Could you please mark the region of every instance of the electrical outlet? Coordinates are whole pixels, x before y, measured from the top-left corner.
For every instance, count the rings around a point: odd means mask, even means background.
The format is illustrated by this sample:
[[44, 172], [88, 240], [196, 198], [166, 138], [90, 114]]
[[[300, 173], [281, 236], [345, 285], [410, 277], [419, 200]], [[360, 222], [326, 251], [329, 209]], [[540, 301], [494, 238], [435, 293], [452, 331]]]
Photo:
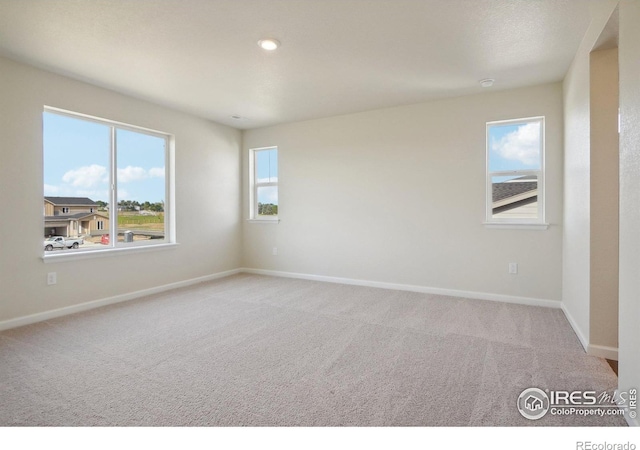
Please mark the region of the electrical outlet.
[[273, 247], [272, 251], [272, 255], [278, 255], [278, 251], [277, 247]]
[[50, 285], [55, 285], [57, 282], [57, 273], [55, 272], [51, 272], [47, 274], [47, 284]]
[[518, 264], [516, 263], [509, 263], [509, 270], [508, 268], [509, 274], [517, 274], [518, 272]]

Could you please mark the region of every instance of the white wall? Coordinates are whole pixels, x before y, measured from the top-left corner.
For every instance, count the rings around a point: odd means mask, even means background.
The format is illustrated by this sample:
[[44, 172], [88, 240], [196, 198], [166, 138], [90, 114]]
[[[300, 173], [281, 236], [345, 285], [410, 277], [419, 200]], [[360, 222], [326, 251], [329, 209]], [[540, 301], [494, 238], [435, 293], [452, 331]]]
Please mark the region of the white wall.
[[[620, 42], [619, 46], [621, 130], [620, 135], [620, 248], [619, 347], [619, 388], [625, 392], [631, 388], [640, 389], [640, 225], [640, 80], [638, 76], [640, 71], [640, 3], [636, 0], [622, 0], [620, 6]], [[627, 417], [630, 423], [639, 425], [638, 418]]]
[[[562, 264], [562, 86], [558, 83], [509, 91], [483, 93], [478, 95], [283, 125], [247, 131], [244, 136], [244, 190], [248, 187], [246, 160], [250, 148], [278, 145], [279, 149], [280, 202], [279, 209], [281, 221], [279, 225], [244, 224], [244, 262], [246, 267], [300, 273], [560, 301]], [[487, 121], [528, 117], [546, 115], [547, 219], [552, 225], [548, 230], [488, 229], [483, 226], [485, 211], [485, 125]], [[508, 262], [519, 262], [520, 274], [508, 275]], [[278, 247], [278, 256], [272, 256], [272, 247]], [[245, 199], [244, 214], [246, 219], [249, 209]]]
[[[0, 223], [3, 236], [0, 254], [0, 323], [11, 319], [207, 275], [239, 267], [241, 259], [240, 208], [240, 132], [236, 130], [8, 60], [0, 57], [0, 95], [2, 110], [0, 152]], [[42, 261], [43, 217], [43, 185], [42, 114], [44, 105], [51, 106], [168, 132], [175, 135], [177, 239], [180, 245], [170, 250], [46, 264]], [[46, 286], [47, 272], [57, 272], [58, 285]]]
[[562, 242], [563, 250], [563, 266], [562, 301], [566, 312], [583, 345], [587, 347], [589, 343], [590, 301], [590, 221], [591, 214], [590, 203], [590, 103], [589, 55], [617, 4], [615, 0], [592, 3], [592, 21], [563, 83], [564, 110], [564, 226]]

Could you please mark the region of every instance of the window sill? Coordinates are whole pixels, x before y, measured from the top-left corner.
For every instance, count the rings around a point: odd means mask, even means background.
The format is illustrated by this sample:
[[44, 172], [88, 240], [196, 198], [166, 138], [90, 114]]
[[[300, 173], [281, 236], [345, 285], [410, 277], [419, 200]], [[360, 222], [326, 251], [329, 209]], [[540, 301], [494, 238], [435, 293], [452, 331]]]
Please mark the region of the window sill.
[[90, 250], [75, 252], [56, 250], [52, 251], [53, 254], [48, 254], [41, 256], [44, 263], [64, 262], [115, 256], [127, 254], [131, 254], [166, 250], [175, 248], [180, 244], [176, 243], [166, 243], [160, 244], [140, 246], [131, 247], [109, 248], [94, 250]]
[[546, 223], [528, 223], [506, 222], [484, 222], [483, 224], [485, 228], [502, 229], [514, 229], [537, 230], [545, 230], [549, 228], [550, 224]]
[[278, 224], [280, 221], [280, 219], [247, 219], [248, 224], [249, 223], [264, 224]]

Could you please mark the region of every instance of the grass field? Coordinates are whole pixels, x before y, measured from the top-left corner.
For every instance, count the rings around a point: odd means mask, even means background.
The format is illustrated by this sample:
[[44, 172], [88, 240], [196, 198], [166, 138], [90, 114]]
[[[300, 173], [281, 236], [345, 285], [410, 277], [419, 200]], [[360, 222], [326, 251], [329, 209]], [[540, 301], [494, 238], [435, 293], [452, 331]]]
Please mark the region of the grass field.
[[161, 213], [157, 215], [145, 215], [120, 213], [118, 216], [118, 228], [134, 228], [138, 230], [164, 230], [164, 214]]

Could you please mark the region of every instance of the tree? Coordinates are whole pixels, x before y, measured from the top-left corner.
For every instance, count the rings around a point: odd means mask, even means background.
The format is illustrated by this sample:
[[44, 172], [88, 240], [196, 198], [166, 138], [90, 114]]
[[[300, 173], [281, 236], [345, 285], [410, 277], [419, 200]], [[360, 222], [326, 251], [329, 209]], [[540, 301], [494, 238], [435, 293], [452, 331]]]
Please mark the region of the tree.
[[149, 208], [151, 211], [158, 212], [163, 212], [164, 210], [164, 202], [155, 202], [157, 203], [152, 203]]
[[261, 215], [277, 215], [278, 213], [278, 205], [277, 205], [270, 203], [268, 204], [258, 203], [258, 214]]
[[121, 211], [136, 211], [145, 210], [157, 212], [164, 212], [164, 202], [162, 201], [154, 203], [150, 203], [148, 200], [142, 203], [134, 200], [122, 200], [118, 202], [118, 206]]
[[121, 200], [118, 204], [118, 206], [121, 210], [126, 211], [133, 211], [138, 210], [140, 206], [139, 202], [130, 200]]

